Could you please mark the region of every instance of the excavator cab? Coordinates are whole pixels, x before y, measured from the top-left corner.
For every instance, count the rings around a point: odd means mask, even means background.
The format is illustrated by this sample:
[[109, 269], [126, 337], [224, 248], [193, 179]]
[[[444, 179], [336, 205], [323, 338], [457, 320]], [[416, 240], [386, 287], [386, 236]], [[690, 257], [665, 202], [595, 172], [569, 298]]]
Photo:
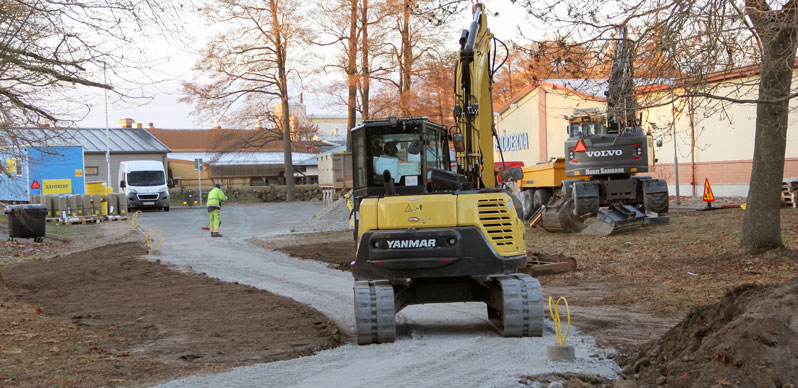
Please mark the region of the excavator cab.
[[450, 154], [446, 128], [425, 118], [386, 119], [368, 120], [352, 130], [353, 175], [354, 197], [363, 197], [375, 195], [396, 194], [404, 195], [428, 193], [433, 190], [431, 183], [434, 170], [447, 170], [450, 165]]

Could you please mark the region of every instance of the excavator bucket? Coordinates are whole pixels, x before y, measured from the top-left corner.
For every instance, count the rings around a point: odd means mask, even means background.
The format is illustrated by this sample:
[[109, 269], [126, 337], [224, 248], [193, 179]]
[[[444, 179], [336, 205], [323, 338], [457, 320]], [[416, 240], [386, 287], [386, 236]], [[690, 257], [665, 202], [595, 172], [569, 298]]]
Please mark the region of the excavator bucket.
[[570, 199], [558, 198], [544, 206], [542, 213], [542, 224], [545, 230], [552, 232], [566, 232], [564, 233], [580, 232], [586, 227], [578, 217], [574, 216], [572, 203]]
[[600, 210], [595, 222], [591, 224], [582, 230], [580, 234], [595, 236], [607, 236], [631, 230], [636, 229], [642, 226], [646, 215], [630, 205], [611, 205], [604, 209]]

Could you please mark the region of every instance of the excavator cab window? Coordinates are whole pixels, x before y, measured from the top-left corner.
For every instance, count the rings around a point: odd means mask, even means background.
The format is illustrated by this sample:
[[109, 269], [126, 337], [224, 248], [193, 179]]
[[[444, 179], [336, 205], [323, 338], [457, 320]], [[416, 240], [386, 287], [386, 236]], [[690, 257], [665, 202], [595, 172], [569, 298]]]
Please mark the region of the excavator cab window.
[[581, 137], [585, 137], [608, 134], [606, 125], [600, 120], [572, 120], [569, 124], [568, 132], [570, 137], [580, 136]]
[[386, 125], [382, 126], [366, 124], [364, 127], [353, 130], [353, 155], [355, 188], [368, 188], [371, 193], [384, 187], [383, 172], [388, 170], [398, 193], [423, 193], [432, 168], [442, 169], [448, 167], [449, 162], [448, 147], [445, 136], [445, 129], [431, 123], [411, 122], [401, 123], [397, 125]]

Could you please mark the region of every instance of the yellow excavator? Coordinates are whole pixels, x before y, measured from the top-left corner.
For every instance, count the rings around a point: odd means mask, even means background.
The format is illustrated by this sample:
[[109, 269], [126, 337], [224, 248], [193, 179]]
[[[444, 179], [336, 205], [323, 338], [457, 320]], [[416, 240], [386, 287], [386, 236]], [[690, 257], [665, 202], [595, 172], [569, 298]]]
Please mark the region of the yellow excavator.
[[[520, 202], [508, 189], [497, 185], [493, 157], [493, 125], [491, 89], [493, 36], [487, 28], [485, 11], [482, 3], [473, 6], [473, 22], [461, 35], [455, 82], [456, 107], [453, 112], [457, 123], [455, 133], [425, 118], [414, 117], [367, 120], [352, 130], [353, 184], [352, 202], [357, 252], [353, 266], [357, 344], [393, 342], [396, 337], [395, 315], [407, 305], [480, 301], [487, 305], [487, 317], [503, 336], [541, 336], [544, 328], [541, 284], [530, 275], [518, 273], [526, 264], [526, 250]], [[510, 169], [502, 173], [505, 182], [520, 179], [523, 171]]]

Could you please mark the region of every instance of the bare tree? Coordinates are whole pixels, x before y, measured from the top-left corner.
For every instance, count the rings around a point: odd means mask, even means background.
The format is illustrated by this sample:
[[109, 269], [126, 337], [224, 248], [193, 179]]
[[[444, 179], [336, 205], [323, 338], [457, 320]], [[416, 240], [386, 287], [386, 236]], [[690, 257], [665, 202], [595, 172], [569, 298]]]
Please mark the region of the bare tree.
[[[669, 85], [675, 98], [693, 102], [700, 99], [728, 104], [757, 104], [753, 167], [740, 247], [748, 253], [783, 247], [780, 226], [780, 189], [784, 168], [789, 107], [790, 100], [798, 95], [792, 83], [798, 39], [798, 6], [794, 0], [780, 1], [752, 0], [707, 0], [697, 1], [675, 0], [650, 1], [636, 0], [616, 0], [607, 2], [559, 1], [525, 1], [520, 2], [535, 19], [556, 27], [561, 38], [579, 43], [595, 52], [609, 54], [609, 50], [601, 51], [619, 26], [628, 26], [633, 42], [635, 67], [647, 67], [648, 82]], [[643, 107], [672, 103], [669, 93], [652, 93], [650, 101], [639, 101]], [[718, 79], [725, 79], [722, 86]]]
[[[265, 2], [250, 0], [219, 0], [206, 4], [203, 11], [210, 21], [226, 26], [226, 30], [217, 35], [209, 44], [194, 69], [209, 78], [209, 82], [197, 81], [183, 84], [184, 101], [195, 104], [195, 112], [201, 115], [216, 117], [227, 115], [235, 125], [240, 125], [261, 118], [276, 118], [274, 130], [279, 131], [283, 144], [286, 184], [286, 201], [295, 201], [291, 142], [292, 138], [289, 105], [289, 85], [290, 75], [299, 73], [289, 63], [289, 56], [297, 56], [294, 46], [304, 42], [307, 31], [302, 28], [300, 3], [293, 0], [269, 0]], [[271, 114], [271, 103], [279, 101], [275, 114]]]
[[[103, 79], [103, 70], [123, 72], [136, 69], [141, 63], [137, 52], [125, 52], [118, 47], [132, 48], [131, 43], [146, 31], [150, 34], [176, 35], [181, 23], [179, 8], [167, 1], [158, 0], [144, 1], [112, 0], [67, 2], [56, 0], [9, 0], [0, 4], [0, 129], [38, 126], [43, 120], [58, 126], [71, 126], [92, 108], [76, 92], [76, 86], [110, 90], [118, 96], [133, 96], [132, 91], [112, 86]], [[17, 137], [5, 138], [13, 143], [2, 146], [17, 146], [37, 140]]]

